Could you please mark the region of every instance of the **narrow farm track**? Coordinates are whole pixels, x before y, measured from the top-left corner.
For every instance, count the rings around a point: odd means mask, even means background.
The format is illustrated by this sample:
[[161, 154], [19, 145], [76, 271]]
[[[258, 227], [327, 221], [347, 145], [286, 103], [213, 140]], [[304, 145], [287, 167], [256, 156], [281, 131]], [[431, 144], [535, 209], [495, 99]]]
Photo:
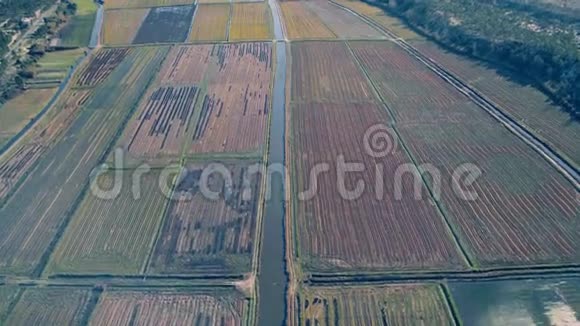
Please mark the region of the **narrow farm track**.
[[393, 42], [398, 45], [415, 58], [424, 64], [431, 70], [448, 83], [475, 103], [526, 143], [539, 153], [552, 165], [572, 183], [577, 190], [580, 190], [580, 173], [577, 168], [575, 162], [570, 162], [567, 160], [554, 149], [539, 139], [530, 131], [513, 119], [508, 116], [501, 107], [492, 101], [460, 79], [433, 60], [421, 53], [421, 52], [391, 31], [368, 18], [336, 2], [329, 0], [333, 4], [359, 17], [369, 24], [382, 31], [386, 34], [391, 37]]

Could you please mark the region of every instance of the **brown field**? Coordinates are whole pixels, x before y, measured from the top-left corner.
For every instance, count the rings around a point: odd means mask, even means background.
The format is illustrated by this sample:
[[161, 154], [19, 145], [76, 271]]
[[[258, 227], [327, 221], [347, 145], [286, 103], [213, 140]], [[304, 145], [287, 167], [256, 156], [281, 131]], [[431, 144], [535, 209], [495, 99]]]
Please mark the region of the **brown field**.
[[292, 102], [313, 102], [320, 101], [338, 103], [348, 103], [364, 101], [374, 101], [375, 99], [366, 79], [353, 59], [346, 45], [340, 42], [306, 42], [291, 44], [292, 56]]
[[150, 9], [146, 8], [140, 8], [142, 9], [112, 10], [107, 10], [104, 15], [103, 30], [103, 43], [109, 45], [122, 45], [131, 44], [145, 18], [149, 13]]
[[91, 290], [68, 288], [48, 288], [30, 288], [25, 290], [5, 321], [6, 325], [80, 325], [83, 316], [88, 313], [86, 306], [90, 298]]
[[317, 0], [305, 2], [306, 6], [320, 18], [324, 24], [330, 28], [335, 35], [340, 38], [355, 39], [376, 39], [385, 38], [381, 33], [353, 14], [334, 5], [327, 1]]
[[216, 325], [241, 326], [244, 320], [245, 308], [245, 300], [236, 294], [220, 296], [213, 294], [203, 294], [180, 292], [165, 292], [159, 291], [155, 292], [137, 291], [127, 292], [113, 291], [103, 293], [89, 323], [91, 325], [107, 326], [136, 325]]
[[46, 122], [40, 123], [30, 130], [30, 140], [19, 145], [9, 152], [4, 160], [0, 161], [0, 202], [2, 202], [15, 188], [23, 177], [27, 174], [44, 152], [72, 122], [77, 115], [78, 110], [87, 99], [89, 95], [88, 91], [71, 91], [63, 94], [60, 99], [55, 105], [54, 111], [58, 113], [47, 117]]
[[438, 285], [398, 285], [373, 287], [305, 288], [296, 299], [299, 310], [295, 313], [293, 325], [300, 326], [316, 325], [325, 326], [351, 325], [355, 326], [382, 325], [454, 325], [454, 321], [450, 315], [450, 311], [443, 294]]
[[[351, 46], [397, 119], [397, 127], [403, 140], [418, 164], [432, 164], [441, 172], [440, 203], [458, 235], [462, 244], [472, 257], [476, 266], [527, 265], [575, 263], [580, 255], [580, 246], [577, 240], [578, 194], [574, 187], [540, 156], [516, 137], [429, 70], [402, 50], [388, 42], [356, 42]], [[465, 163], [475, 164], [482, 174], [473, 184], [459, 190], [454, 189], [452, 182], [457, 167]], [[470, 200], [465, 198], [466, 192], [472, 192], [475, 196]]]
[[[313, 197], [302, 200], [297, 199], [296, 212], [299, 241], [302, 251], [300, 257], [307, 269], [319, 271], [350, 270], [396, 270], [461, 269], [465, 265], [440, 214], [423, 185], [414, 188], [412, 176], [396, 179], [397, 169], [402, 166], [413, 166], [402, 148], [396, 147], [384, 157], [375, 159], [364, 150], [364, 133], [373, 126], [388, 120], [382, 108], [372, 103], [362, 104], [325, 104], [313, 103], [292, 106], [293, 155], [297, 187], [297, 191], [305, 191], [312, 186], [312, 172], [319, 163], [328, 164], [329, 172], [321, 174], [316, 178], [318, 190]], [[342, 155], [345, 162], [359, 162], [365, 167], [364, 172], [346, 174], [345, 189], [356, 189], [358, 180], [364, 180], [365, 188], [361, 195], [350, 198], [343, 196], [339, 189], [338, 158]], [[381, 166], [384, 178], [377, 177], [376, 166]], [[382, 188], [375, 187], [375, 181], [383, 179]], [[396, 197], [397, 188], [401, 190], [402, 197]], [[400, 180], [400, 188], [396, 187], [396, 180]], [[394, 144], [398, 139], [388, 139]]]
[[105, 3], [105, 9], [124, 8], [138, 8], [161, 7], [193, 4], [196, 1], [192, 0], [106, 0]]
[[104, 49], [97, 52], [91, 59], [76, 75], [73, 85], [77, 87], [93, 87], [104, 81], [123, 60], [126, 56], [130, 53], [131, 49], [123, 48], [117, 48], [113, 49]]
[[268, 40], [272, 39], [271, 23], [272, 19], [268, 3], [264, 2], [257, 3], [237, 3], [233, 4], [233, 8], [229, 33], [229, 40], [233, 41], [244, 40]]
[[580, 165], [580, 147], [577, 142], [580, 137], [580, 123], [571, 121], [570, 116], [564, 112], [550, 101], [544, 94], [530, 86], [521, 86], [496, 72], [492, 69], [480, 64], [445, 51], [432, 43], [422, 42], [417, 42], [413, 45], [427, 56], [439, 63], [478, 90], [500, 106], [502, 110], [524, 125], [528, 126], [535, 134], [544, 139], [554, 148], [558, 150], [575, 162]]
[[205, 195], [200, 186], [202, 171], [208, 166], [190, 164], [187, 169], [187, 173], [178, 184], [174, 192], [176, 199], [170, 203], [165, 221], [152, 261], [153, 273], [172, 274], [249, 272], [256, 228], [260, 178], [260, 174], [248, 171], [249, 164], [230, 164], [224, 165], [229, 172], [233, 183], [231, 189], [227, 187], [223, 176], [218, 173], [211, 174], [205, 186], [217, 195], [218, 199], [213, 199]]
[[200, 116], [194, 129], [193, 140], [190, 149], [190, 153], [233, 152], [255, 152], [261, 150], [263, 146], [271, 102], [272, 62], [273, 58], [271, 43], [247, 43], [241, 44], [215, 45], [211, 53], [211, 58], [215, 72], [206, 77], [207, 83], [207, 90], [202, 105]]
[[223, 41], [227, 40], [231, 6], [228, 4], [215, 4], [211, 5], [198, 5], [195, 16], [192, 30], [189, 36], [189, 41]]
[[282, 11], [287, 37], [292, 40], [309, 39], [333, 39], [336, 37], [333, 33], [314, 12], [308, 10], [304, 2], [298, 1], [292, 1], [288, 2], [281, 2], [279, 5]]

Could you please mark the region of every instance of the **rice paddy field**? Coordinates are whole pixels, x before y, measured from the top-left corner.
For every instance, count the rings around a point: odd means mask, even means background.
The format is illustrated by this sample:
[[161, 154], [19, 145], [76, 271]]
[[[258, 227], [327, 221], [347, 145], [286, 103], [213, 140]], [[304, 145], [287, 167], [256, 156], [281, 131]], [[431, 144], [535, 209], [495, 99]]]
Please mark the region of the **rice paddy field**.
[[157, 230], [161, 222], [166, 204], [171, 195], [172, 184], [175, 173], [164, 176], [161, 170], [144, 171], [136, 170], [117, 170], [105, 172], [92, 181], [91, 188], [81, 202], [57, 247], [46, 271], [51, 274], [137, 274], [141, 272], [151, 249]]
[[415, 285], [400, 285], [369, 287], [315, 287], [302, 289], [296, 297], [295, 308], [292, 325], [362, 325], [455, 325], [440, 285], [433, 284]]
[[[543, 158], [445, 80], [383, 33], [389, 29], [503, 108], [506, 112], [576, 164], [580, 160], [579, 129], [538, 91], [503, 73], [441, 50], [407, 28], [402, 21], [363, 1], [106, 0], [99, 47], [85, 50], [97, 7], [93, 0], [74, 0], [79, 12], [62, 31], [62, 44], [78, 49], [46, 53], [32, 69], [25, 92], [0, 108], [0, 325], [476, 325], [578, 325], [580, 313], [578, 270], [580, 261], [578, 189]], [[1, 148], [25, 127], [27, 131], [17, 141]], [[35, 120], [50, 99], [54, 102]], [[63, 91], [53, 98], [58, 86]]]
[[269, 5], [265, 2], [259, 2], [255, 3], [234, 3], [232, 13], [229, 32], [229, 38], [231, 41], [252, 40], [268, 40], [272, 39], [272, 18]]
[[[433, 164], [442, 174], [439, 201], [445, 214], [476, 266], [487, 267], [510, 265], [538, 265], [576, 262], [580, 254], [580, 247], [575, 240], [577, 236], [577, 190], [534, 151], [448, 85], [444, 83], [428, 69], [389, 42], [355, 42], [351, 46], [355, 55], [388, 106], [395, 120], [398, 132], [414, 160], [419, 164]], [[466, 190], [454, 191], [453, 174], [458, 165], [467, 162], [476, 164], [482, 175], [469, 189], [478, 195], [470, 200], [465, 200], [463, 195]]]
[[140, 27], [145, 19], [149, 14], [151, 9], [147, 8], [139, 8], [137, 9], [125, 9], [107, 10], [104, 14], [104, 20], [102, 34], [102, 40], [105, 45], [124, 45], [131, 44], [135, 38]]
[[245, 325], [247, 310], [247, 300], [238, 293], [233, 292], [213, 291], [199, 292], [151, 290], [135, 291], [110, 290], [103, 293], [91, 316], [89, 325], [129, 325], [133, 323], [140, 325], [233, 325]]
[[286, 35], [290, 40], [313, 39], [331, 39], [336, 38], [335, 34], [329, 29], [315, 13], [309, 10], [305, 2], [299, 1], [287, 1], [279, 3], [283, 16], [285, 27]]
[[467, 82], [497, 104], [517, 121], [528, 127], [533, 132], [577, 165], [580, 164], [580, 149], [575, 140], [580, 139], [580, 124], [572, 121], [569, 115], [551, 103], [550, 99], [539, 91], [530, 86], [522, 86], [490, 68], [445, 51], [432, 43], [424, 42], [415, 42], [414, 46], [432, 59], [446, 67], [463, 80]]
[[150, 9], [139, 29], [133, 41], [133, 44], [164, 43], [176, 43], [183, 42], [187, 39], [195, 9], [194, 5], [188, 6], [158, 7]]
[[[301, 76], [293, 79], [291, 112], [292, 138], [291, 158], [295, 181], [294, 192], [300, 193], [310, 189], [314, 171], [322, 164], [327, 164], [327, 172], [316, 176], [317, 191], [307, 199], [296, 199], [295, 212], [300, 260], [307, 270], [330, 272], [334, 270], [408, 270], [461, 269], [465, 267], [461, 254], [454, 243], [441, 215], [423, 185], [416, 190], [423, 196], [421, 200], [414, 199], [413, 181], [409, 178], [401, 184], [405, 198], [395, 199], [394, 176], [398, 167], [406, 164], [411, 166], [411, 161], [402, 148], [394, 148], [386, 157], [376, 158], [366, 153], [363, 141], [365, 132], [374, 126], [388, 121], [388, 117], [366, 84], [366, 79], [349, 53], [345, 44], [336, 42], [303, 42], [292, 46], [293, 67], [292, 76]], [[346, 162], [358, 162], [365, 170], [356, 177], [348, 176], [345, 181], [345, 189], [355, 189], [360, 178], [370, 188], [376, 177], [375, 166], [381, 165], [386, 180], [383, 191], [365, 190], [358, 196], [352, 198], [341, 193], [336, 183], [340, 157]], [[333, 69], [337, 64], [342, 70]], [[399, 140], [391, 139], [394, 144]]]
[[[195, 273], [210, 274], [239, 273], [250, 271], [258, 219], [257, 215], [260, 195], [260, 174], [252, 169], [258, 165], [249, 163], [230, 163], [222, 166], [228, 171], [227, 176], [216, 172], [209, 175], [207, 181], [202, 175], [210, 167], [198, 164], [188, 164], [186, 173], [176, 185], [174, 192], [175, 200], [169, 204], [164, 224], [153, 255], [150, 273], [159, 274], [191, 274]], [[207, 194], [204, 187], [217, 194], [215, 198]]]
[[192, 29], [188, 40], [192, 42], [201, 41], [224, 41], [228, 39], [228, 34], [230, 18], [231, 6], [230, 4], [212, 4], [208, 5], [198, 5]]
[[196, 1], [190, 0], [109, 0], [105, 2], [105, 9], [133, 8], [141, 8], [162, 7], [184, 5], [191, 5]]
[[[0, 209], [1, 222], [0, 263], [0, 274], [30, 275], [39, 273], [44, 268], [43, 263], [51, 251], [54, 239], [65, 225], [74, 206], [88, 181], [89, 174], [106, 152], [118, 131], [143, 92], [167, 53], [167, 48], [149, 48], [132, 50], [100, 83], [88, 82], [88, 75], [95, 75], [89, 67], [103, 67], [94, 63], [100, 56], [98, 51], [79, 72], [80, 76], [65, 93], [55, 108], [55, 115], [48, 123], [38, 125], [42, 129], [32, 132], [34, 136], [8, 155], [7, 170], [1, 170], [9, 179], [9, 190], [5, 192], [4, 203]], [[85, 81], [81, 89], [75, 89], [79, 81]], [[38, 144], [33, 139], [42, 140]], [[79, 92], [84, 95], [73, 95]]]
[[6, 325], [81, 325], [83, 320], [90, 312], [89, 304], [91, 297], [91, 291], [86, 289], [62, 288], [35, 288], [19, 289], [22, 293], [18, 297], [16, 302], [7, 316], [3, 320]]
[[129, 164], [144, 162], [156, 164], [184, 156], [223, 153], [236, 153], [259, 156], [264, 147], [266, 126], [271, 103], [270, 96], [273, 52], [270, 43], [242, 43], [236, 44], [192, 45], [174, 47], [159, 72], [155, 81], [149, 89], [136, 113], [129, 122], [117, 146], [126, 150]]

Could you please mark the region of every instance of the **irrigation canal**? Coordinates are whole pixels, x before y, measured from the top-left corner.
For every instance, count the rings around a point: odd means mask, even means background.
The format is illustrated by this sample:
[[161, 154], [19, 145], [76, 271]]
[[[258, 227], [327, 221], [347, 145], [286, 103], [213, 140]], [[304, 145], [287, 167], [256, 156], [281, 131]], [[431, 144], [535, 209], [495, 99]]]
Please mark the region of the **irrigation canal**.
[[[271, 197], [266, 200], [263, 221], [260, 261], [258, 273], [258, 326], [275, 326], [284, 324], [286, 315], [286, 294], [288, 283], [288, 275], [286, 271], [284, 220], [285, 210], [284, 175], [280, 173], [273, 173], [267, 185]], [[277, 4], [274, 0], [269, 0], [274, 23], [276, 59], [271, 122], [269, 140], [268, 165], [283, 165], [285, 160], [285, 106], [286, 60], [286, 43], [282, 41], [284, 37]]]

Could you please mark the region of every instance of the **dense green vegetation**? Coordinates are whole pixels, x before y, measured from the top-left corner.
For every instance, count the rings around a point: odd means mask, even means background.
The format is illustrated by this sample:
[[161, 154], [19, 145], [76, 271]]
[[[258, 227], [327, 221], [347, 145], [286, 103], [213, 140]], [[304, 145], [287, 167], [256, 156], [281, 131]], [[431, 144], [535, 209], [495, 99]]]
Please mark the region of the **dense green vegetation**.
[[451, 0], [378, 0], [389, 5], [384, 7], [401, 16], [411, 25], [457, 51], [489, 61], [498, 62], [525, 73], [561, 101], [573, 119], [580, 119], [580, 57], [574, 27], [574, 17], [564, 17], [554, 12], [547, 12], [541, 7], [525, 6], [515, 2], [504, 2], [497, 4], [493, 1]]
[[0, 2], [0, 22], [10, 18], [21, 17], [25, 17], [32, 16], [36, 10], [43, 9], [55, 3], [55, 0], [4, 0]]

